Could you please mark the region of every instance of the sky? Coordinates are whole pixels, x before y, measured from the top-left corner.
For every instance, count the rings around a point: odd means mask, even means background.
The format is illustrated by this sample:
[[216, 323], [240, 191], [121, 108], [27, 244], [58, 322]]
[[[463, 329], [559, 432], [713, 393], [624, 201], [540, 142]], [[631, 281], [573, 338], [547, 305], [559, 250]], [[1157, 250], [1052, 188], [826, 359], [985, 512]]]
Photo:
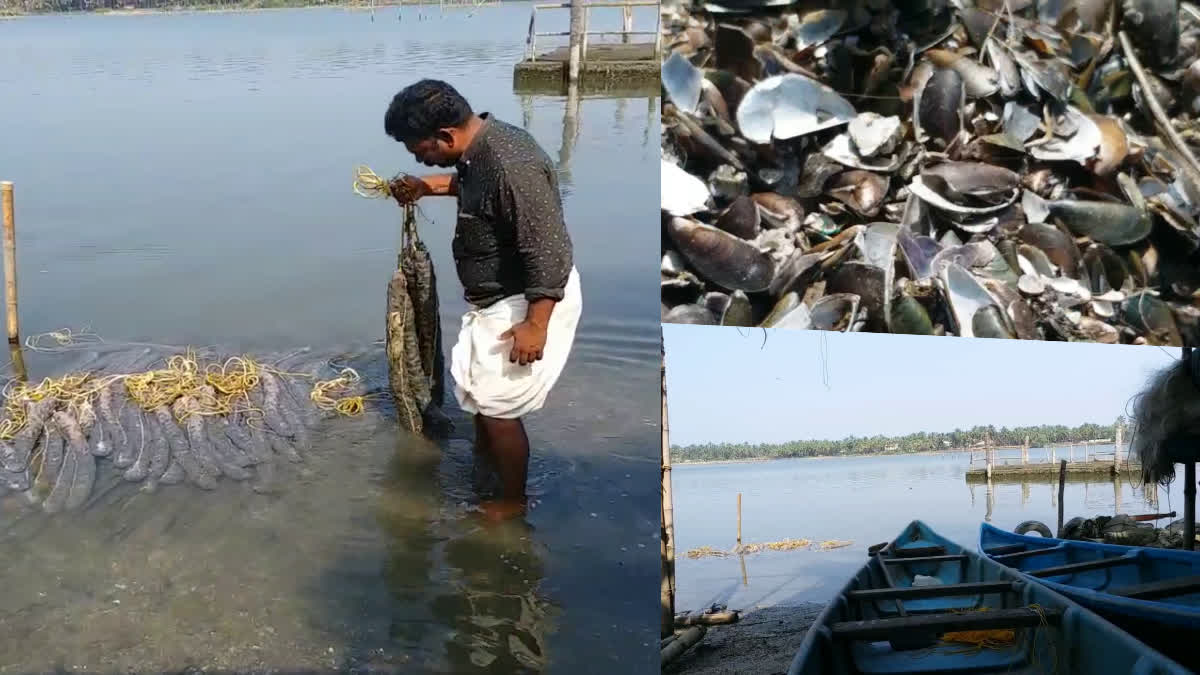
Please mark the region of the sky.
[[1130, 401], [1155, 371], [1182, 357], [1180, 348], [832, 332], [767, 329], [760, 329], [664, 324], [670, 442], [673, 446], [710, 442], [776, 442], [946, 431], [978, 425], [1013, 426], [1056, 424], [1109, 423], [1131, 409]]

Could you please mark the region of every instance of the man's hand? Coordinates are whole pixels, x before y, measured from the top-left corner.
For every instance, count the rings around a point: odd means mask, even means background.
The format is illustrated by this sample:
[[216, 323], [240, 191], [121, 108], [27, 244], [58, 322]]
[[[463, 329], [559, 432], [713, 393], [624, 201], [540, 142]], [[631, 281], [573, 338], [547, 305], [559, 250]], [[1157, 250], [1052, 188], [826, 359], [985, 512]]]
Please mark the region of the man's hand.
[[545, 325], [528, 319], [515, 325], [500, 335], [501, 339], [513, 339], [513, 347], [510, 353], [510, 362], [518, 363], [523, 366], [542, 359], [547, 335], [547, 329]]
[[405, 175], [394, 179], [389, 183], [390, 193], [401, 205], [410, 204], [433, 192], [432, 187], [421, 178], [409, 175]]

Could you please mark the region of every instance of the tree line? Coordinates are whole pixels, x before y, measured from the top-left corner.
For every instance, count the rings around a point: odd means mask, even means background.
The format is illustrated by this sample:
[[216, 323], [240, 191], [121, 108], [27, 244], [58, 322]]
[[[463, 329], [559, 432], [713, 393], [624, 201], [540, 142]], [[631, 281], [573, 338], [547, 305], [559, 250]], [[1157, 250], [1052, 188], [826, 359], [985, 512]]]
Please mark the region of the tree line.
[[733, 461], [740, 460], [904, 454], [931, 451], [969, 448], [986, 445], [1022, 445], [1027, 439], [1031, 447], [1042, 447], [1055, 444], [1076, 443], [1092, 440], [1114, 438], [1116, 426], [1127, 426], [1123, 415], [1110, 425], [1087, 423], [1075, 427], [1048, 425], [1008, 428], [989, 425], [944, 432], [921, 432], [900, 436], [848, 437], [840, 440], [797, 440], [780, 443], [707, 443], [682, 446], [672, 445], [671, 452], [672, 462]]
[[[328, 4], [345, 5], [366, 4], [366, 0], [286, 0], [0, 0], [0, 15], [10, 15], [129, 9], [163, 10], [184, 9], [245, 8], [265, 8], [311, 6]], [[377, 5], [394, 4], [398, 3], [377, 2]]]

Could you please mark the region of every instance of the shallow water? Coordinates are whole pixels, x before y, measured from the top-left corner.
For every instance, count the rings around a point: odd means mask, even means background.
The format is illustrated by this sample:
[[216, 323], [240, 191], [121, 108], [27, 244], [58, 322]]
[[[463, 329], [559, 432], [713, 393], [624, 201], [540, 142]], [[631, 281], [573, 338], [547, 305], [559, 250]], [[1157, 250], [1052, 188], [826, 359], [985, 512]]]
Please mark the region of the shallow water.
[[[430, 445], [399, 435], [387, 405], [377, 401], [363, 418], [329, 420], [303, 464], [289, 468], [280, 494], [265, 497], [227, 480], [213, 494], [178, 485], [149, 494], [121, 485], [81, 514], [30, 515], [8, 502], [0, 551], [5, 591], [0, 598], [0, 670], [379, 667], [415, 672], [569, 672], [614, 663], [652, 667], [657, 615], [658, 451], [657, 310], [652, 307], [653, 265], [626, 252], [656, 250], [657, 232], [640, 221], [656, 199], [657, 100], [585, 98], [571, 133], [563, 134], [564, 97], [513, 95], [510, 68], [521, 56], [530, 7], [518, 3], [468, 12], [413, 7], [368, 14], [323, 9], [234, 14], [44, 17], [0, 23], [0, 85], [4, 95], [3, 173], [16, 183], [22, 330], [27, 334], [87, 326], [107, 340], [219, 346], [224, 353], [264, 357], [305, 345], [321, 358], [351, 355], [367, 379], [383, 387], [384, 290], [395, 263], [400, 213], [393, 205], [357, 198], [350, 189], [353, 166], [364, 162], [379, 172], [427, 172], [382, 132], [382, 115], [395, 90], [426, 75], [450, 80], [479, 108], [526, 127], [560, 163], [566, 210], [584, 288], [585, 309], [571, 361], [545, 409], [526, 421], [535, 450], [529, 480], [536, 505], [524, 522], [485, 528], [474, 514], [469, 421], [454, 405], [447, 411], [457, 428]], [[423, 207], [422, 235], [437, 265], [448, 351], [464, 305], [449, 253], [454, 203], [436, 199]], [[34, 378], [68, 369], [80, 353], [26, 354]]]
[[[672, 469], [677, 561], [677, 606], [682, 610], [702, 607], [713, 602], [726, 602], [732, 607], [770, 606], [793, 601], [827, 602], [864, 562], [867, 546], [893, 539], [912, 519], [922, 519], [941, 534], [973, 550], [982, 520], [1010, 530], [1026, 519], [1040, 520], [1053, 530], [1057, 520], [1057, 477], [1024, 481], [994, 481], [993, 485], [968, 484], [964, 476], [970, 464], [970, 453], [803, 459], [717, 464], [679, 464]], [[1116, 482], [1102, 477], [1081, 482], [1073, 478], [1065, 485], [1064, 519], [1121, 513], [1183, 512], [1182, 481], [1176, 481], [1170, 489], [1144, 490], [1128, 477]], [[742, 492], [742, 538], [744, 543], [771, 542], [793, 539], [852, 541], [852, 545], [832, 550], [769, 551], [738, 557], [688, 559], [685, 552], [704, 546], [730, 551], [737, 538], [737, 493]], [[1030, 448], [1030, 461], [1045, 460], [1050, 449]], [[1056, 459], [1070, 459], [1069, 448], [1055, 448]], [[1112, 454], [1112, 446], [1092, 446], [1093, 451]], [[1084, 450], [1078, 446], [1073, 457], [1081, 460]], [[1001, 451], [1006, 456], [1019, 455], [1019, 451]]]

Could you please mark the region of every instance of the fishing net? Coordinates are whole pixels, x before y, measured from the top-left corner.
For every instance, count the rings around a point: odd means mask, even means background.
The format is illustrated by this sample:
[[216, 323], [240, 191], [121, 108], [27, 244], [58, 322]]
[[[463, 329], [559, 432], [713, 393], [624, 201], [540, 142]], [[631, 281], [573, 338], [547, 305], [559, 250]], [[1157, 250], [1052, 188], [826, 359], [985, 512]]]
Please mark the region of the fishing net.
[[[33, 351], [88, 352], [95, 357], [76, 364], [67, 373], [32, 383], [14, 379], [4, 388], [0, 426], [0, 495], [19, 491], [49, 514], [83, 507], [92, 493], [104, 461], [126, 482], [141, 483], [148, 489], [182, 482], [207, 490], [215, 489], [222, 478], [249, 482], [255, 492], [274, 491], [277, 461], [300, 463], [311, 446], [310, 433], [327, 414], [361, 415], [369, 395], [361, 390], [361, 379], [353, 369], [343, 368], [336, 378], [320, 379], [327, 364], [304, 363], [304, 349], [269, 363], [246, 355], [224, 356], [208, 349], [204, 355], [192, 348], [138, 345], [95, 350], [43, 349], [41, 337], [27, 344]], [[47, 334], [60, 345], [68, 345], [72, 339]]]

